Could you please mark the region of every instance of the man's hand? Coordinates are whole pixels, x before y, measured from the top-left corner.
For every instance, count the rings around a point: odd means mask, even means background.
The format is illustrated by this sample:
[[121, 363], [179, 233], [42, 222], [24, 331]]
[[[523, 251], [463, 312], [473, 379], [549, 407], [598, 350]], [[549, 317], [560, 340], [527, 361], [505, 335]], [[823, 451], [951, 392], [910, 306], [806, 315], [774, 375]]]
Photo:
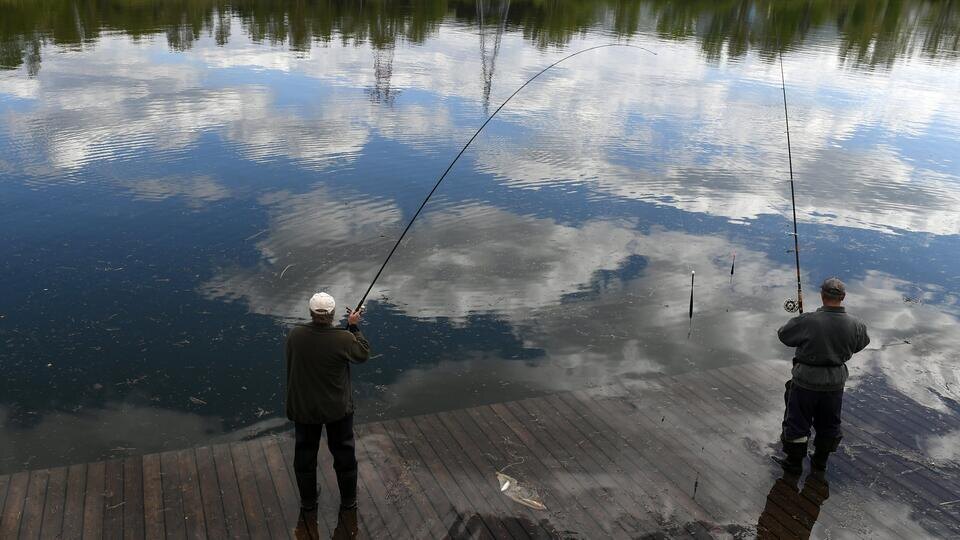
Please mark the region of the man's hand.
[[353, 326], [358, 325], [360, 321], [362, 313], [362, 308], [355, 311], [348, 312], [348, 325]]

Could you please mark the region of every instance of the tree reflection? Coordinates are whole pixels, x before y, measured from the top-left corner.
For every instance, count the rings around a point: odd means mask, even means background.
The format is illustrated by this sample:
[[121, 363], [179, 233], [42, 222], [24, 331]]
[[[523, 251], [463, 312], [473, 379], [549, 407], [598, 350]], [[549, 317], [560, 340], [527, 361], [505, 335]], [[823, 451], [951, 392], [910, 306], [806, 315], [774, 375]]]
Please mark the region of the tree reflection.
[[231, 40], [231, 24], [238, 20], [244, 34], [254, 41], [288, 46], [291, 51], [302, 52], [337, 39], [345, 45], [368, 43], [380, 51], [391, 51], [398, 41], [420, 43], [431, 37], [445, 20], [475, 26], [485, 17], [483, 24], [497, 24], [522, 33], [524, 37], [540, 47], [561, 46], [590, 29], [601, 27], [616, 37], [628, 37], [640, 32], [653, 32], [666, 39], [696, 39], [709, 59], [740, 56], [757, 49], [765, 58], [773, 58], [779, 41], [788, 47], [835, 33], [839, 36], [841, 59], [859, 68], [889, 67], [901, 56], [918, 53], [928, 57], [956, 56], [960, 50], [960, 11], [952, 1], [912, 0], [815, 0], [804, 2], [778, 2], [771, 0], [742, 0], [677, 2], [669, 0], [562, 0], [555, 2], [520, 0], [512, 2], [509, 9], [484, 15], [473, 0], [370, 0], [359, 3], [346, 0], [315, 1], [289, 0], [270, 2], [259, 0], [0, 0], [0, 67], [10, 69], [26, 64], [29, 74], [38, 73], [40, 46], [51, 44], [70, 49], [94, 44], [103, 34], [120, 31], [136, 39], [163, 34], [172, 50], [186, 50], [204, 36], [211, 36], [219, 46]]

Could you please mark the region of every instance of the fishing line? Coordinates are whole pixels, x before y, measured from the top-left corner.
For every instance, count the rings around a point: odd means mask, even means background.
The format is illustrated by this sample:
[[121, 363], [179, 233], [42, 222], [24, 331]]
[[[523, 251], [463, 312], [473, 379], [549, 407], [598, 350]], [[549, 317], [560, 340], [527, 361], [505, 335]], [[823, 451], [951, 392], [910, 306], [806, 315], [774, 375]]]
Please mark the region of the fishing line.
[[781, 76], [781, 81], [785, 118], [790, 180], [791, 197], [793, 217], [793, 236], [795, 245], [794, 249], [796, 264], [797, 288], [797, 300], [795, 304], [792, 300], [787, 300], [784, 305], [785, 309], [789, 312], [798, 311], [801, 315], [803, 312], [803, 306], [799, 248], [795, 197], [794, 178], [792, 160], [792, 153], [789, 126], [789, 120], [787, 102], [785, 87], [785, 79], [783, 66], [782, 49], [778, 36], [778, 53]]
[[613, 43], [594, 46], [580, 50], [566, 56], [544, 68], [526, 81], [511, 94], [483, 123], [470, 138], [447, 167], [423, 201], [400, 235], [390, 251], [355, 309], [361, 309], [366, 299], [388, 263], [400, 245], [405, 236], [421, 212], [447, 175], [466, 150], [488, 124], [518, 93], [548, 70], [569, 59], [584, 53], [602, 48], [615, 47], [623, 47], [639, 49], [656, 55], [656, 53], [644, 47], [630, 44]]

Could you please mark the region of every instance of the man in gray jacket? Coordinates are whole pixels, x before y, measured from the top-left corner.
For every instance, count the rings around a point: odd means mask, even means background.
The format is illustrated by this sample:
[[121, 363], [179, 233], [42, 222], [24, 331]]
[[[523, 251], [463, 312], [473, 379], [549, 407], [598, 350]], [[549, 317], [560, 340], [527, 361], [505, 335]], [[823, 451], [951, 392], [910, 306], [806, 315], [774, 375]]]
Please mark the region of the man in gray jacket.
[[842, 304], [845, 297], [845, 284], [837, 278], [828, 278], [821, 286], [822, 307], [814, 312], [802, 314], [790, 320], [778, 330], [778, 337], [784, 345], [796, 348], [793, 360], [792, 379], [786, 384], [785, 403], [786, 407], [781, 437], [786, 458], [774, 458], [789, 473], [801, 473], [812, 426], [815, 431], [814, 453], [811, 457], [811, 468], [816, 471], [825, 471], [828, 456], [836, 450], [842, 437], [840, 425], [843, 390], [849, 373], [846, 363], [853, 355], [866, 347], [870, 341], [866, 327], [859, 319], [847, 314]]

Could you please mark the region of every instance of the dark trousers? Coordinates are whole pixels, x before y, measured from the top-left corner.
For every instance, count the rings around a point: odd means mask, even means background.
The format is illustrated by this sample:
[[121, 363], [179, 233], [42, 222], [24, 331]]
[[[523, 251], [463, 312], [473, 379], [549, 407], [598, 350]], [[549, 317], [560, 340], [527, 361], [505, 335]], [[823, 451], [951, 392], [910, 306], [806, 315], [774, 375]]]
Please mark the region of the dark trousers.
[[816, 437], [824, 441], [838, 439], [842, 436], [841, 425], [841, 415], [843, 390], [833, 391], [816, 391], [805, 389], [788, 382], [786, 386], [785, 398], [786, 410], [783, 425], [782, 437], [784, 441], [792, 441], [810, 436], [811, 426], [816, 432]]
[[339, 420], [325, 424], [307, 424], [295, 423], [295, 446], [294, 467], [301, 500], [301, 506], [305, 509], [315, 509], [318, 504], [317, 469], [318, 461], [318, 454], [323, 426], [327, 427], [327, 446], [333, 458], [333, 464], [340, 493], [341, 509], [351, 509], [357, 507], [357, 489], [358, 469], [355, 453], [355, 446], [353, 428], [353, 415], [350, 414]]

